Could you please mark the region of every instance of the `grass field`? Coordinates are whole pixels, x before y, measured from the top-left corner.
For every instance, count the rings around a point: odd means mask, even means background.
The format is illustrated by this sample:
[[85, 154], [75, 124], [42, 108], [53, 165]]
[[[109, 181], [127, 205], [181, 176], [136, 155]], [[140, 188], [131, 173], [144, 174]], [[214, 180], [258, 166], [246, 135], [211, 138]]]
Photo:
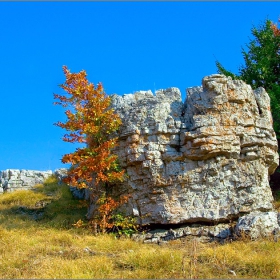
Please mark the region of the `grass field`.
[[[39, 185], [32, 191], [19, 191], [4, 194], [0, 196], [0, 279], [32, 279], [36, 278], [51, 279], [61, 278], [66, 279], [72, 278], [79, 279], [100, 278], [111, 279], [115, 278], [122, 279], [144, 279], [161, 279], [172, 278], [182, 279], [189, 278], [196, 279], [200, 278], [207, 279], [211, 278], [232, 279], [250, 278], [267, 279], [280, 278], [280, 243], [269, 239], [254, 241], [244, 238], [242, 240], [222, 245], [215, 243], [201, 243], [197, 241], [175, 240], [163, 245], [145, 244], [133, 241], [128, 238], [117, 239], [114, 235], [107, 234], [94, 236], [90, 230], [72, 227], [72, 224], [83, 218], [86, 212], [86, 207], [77, 200], [73, 199], [67, 186], [58, 184], [52, 177], [43, 185]], [[276, 201], [276, 207], [280, 206], [280, 201]], [[276, 199], [280, 199], [280, 194]]]

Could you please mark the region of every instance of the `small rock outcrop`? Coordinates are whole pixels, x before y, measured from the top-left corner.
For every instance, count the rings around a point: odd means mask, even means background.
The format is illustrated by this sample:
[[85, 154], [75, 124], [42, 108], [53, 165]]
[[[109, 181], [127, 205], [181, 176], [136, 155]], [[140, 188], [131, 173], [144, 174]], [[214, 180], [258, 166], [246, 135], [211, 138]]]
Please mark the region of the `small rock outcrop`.
[[[267, 213], [273, 210], [273, 198], [269, 184], [269, 177], [275, 170], [279, 163], [276, 136], [272, 126], [272, 118], [270, 110], [270, 99], [263, 87], [255, 90], [242, 81], [216, 74], [204, 78], [201, 86], [187, 89], [187, 95], [186, 102], [182, 103], [180, 91], [176, 88], [171, 88], [157, 91], [154, 96], [151, 91], [142, 91], [121, 96], [116, 95], [112, 96], [112, 106], [120, 116], [123, 123], [119, 133], [119, 145], [115, 151], [118, 155], [121, 167], [125, 169], [127, 174], [126, 181], [112, 189], [115, 195], [129, 194], [131, 198], [125, 208], [126, 213], [137, 217], [139, 224], [162, 225], [176, 225], [194, 223], [222, 223], [236, 220], [240, 217], [257, 211]], [[95, 210], [95, 204], [89, 210], [89, 215]]]
[[67, 170], [62, 168], [63, 169], [58, 169], [54, 171], [54, 172], [50, 170], [46, 171], [26, 170], [22, 169], [23, 170], [15, 169], [9, 169], [1, 171], [0, 172], [0, 193], [7, 192], [11, 192], [17, 190], [26, 190], [30, 189], [36, 185], [38, 184], [42, 184], [46, 179], [53, 175], [57, 176], [59, 180], [66, 174]]
[[271, 211], [269, 212], [262, 212], [258, 211], [256, 212], [251, 212], [250, 214], [240, 217], [235, 228], [235, 232], [238, 236], [239, 235], [243, 233], [247, 234], [248, 233], [252, 239], [256, 239], [260, 237], [264, 237], [268, 236], [272, 234], [278, 237], [280, 229], [278, 222], [279, 218], [279, 213]]

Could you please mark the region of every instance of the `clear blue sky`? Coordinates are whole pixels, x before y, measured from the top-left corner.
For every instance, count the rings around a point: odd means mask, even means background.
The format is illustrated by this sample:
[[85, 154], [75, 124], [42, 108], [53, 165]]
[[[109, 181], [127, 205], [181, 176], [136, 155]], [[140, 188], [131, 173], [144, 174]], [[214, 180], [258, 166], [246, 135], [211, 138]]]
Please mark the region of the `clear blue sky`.
[[45, 170], [66, 167], [60, 160], [63, 154], [74, 151], [77, 146], [60, 140], [65, 132], [52, 124], [56, 122], [65, 120], [63, 109], [54, 105], [53, 93], [63, 93], [58, 85], [64, 82], [62, 66], [67, 65], [72, 72], [87, 71], [89, 80], [94, 83], [102, 82], [108, 94], [116, 93], [121, 95], [139, 90], [152, 90], [178, 86], [185, 98], [185, 88], [200, 85], [203, 77], [217, 72], [215, 62], [216, 58], [227, 68], [234, 72], [238, 72], [238, 67], [243, 63], [241, 49], [252, 37], [250, 31], [253, 25], [257, 26], [268, 18], [276, 22], [280, 14], [280, 2], [0, 2], [0, 75], [1, 83], [0, 92], [1, 96], [0, 115], [0, 170], [11, 168]]

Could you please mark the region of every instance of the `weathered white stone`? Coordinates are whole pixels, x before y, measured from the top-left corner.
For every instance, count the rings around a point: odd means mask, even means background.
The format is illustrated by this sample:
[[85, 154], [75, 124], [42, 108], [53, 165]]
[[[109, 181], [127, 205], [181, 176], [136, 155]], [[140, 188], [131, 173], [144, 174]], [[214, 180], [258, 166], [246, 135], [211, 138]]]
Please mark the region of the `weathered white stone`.
[[11, 192], [17, 190], [25, 190], [32, 189], [35, 185], [44, 183], [44, 181], [52, 175], [56, 175], [60, 181], [66, 174], [68, 169], [63, 169], [58, 169], [53, 173], [51, 170], [45, 171], [28, 170], [10, 169], [0, 171], [0, 193], [7, 192]]
[[54, 172], [54, 174], [58, 179], [60, 181], [64, 180], [63, 179], [67, 174], [68, 169], [66, 168], [59, 168], [61, 169], [56, 169]]
[[[252, 90], [250, 86], [241, 81], [236, 81], [222, 75], [216, 74], [202, 78], [202, 86], [187, 89], [187, 98], [183, 104], [180, 91], [175, 88], [157, 91], [155, 96], [148, 92], [143, 92], [122, 96], [113, 95], [112, 100], [112, 106], [122, 119], [123, 124], [119, 131], [119, 145], [114, 152], [119, 155], [120, 166], [125, 169], [129, 175], [124, 182], [114, 189], [115, 195], [130, 194], [130, 200], [125, 209], [128, 215], [137, 214], [139, 224], [172, 224], [196, 222], [207, 222], [214, 223], [236, 220], [243, 214], [257, 211], [268, 212], [273, 210], [273, 199], [269, 184], [269, 175], [274, 172], [279, 163], [276, 138], [273, 128], [268, 95], [264, 89]], [[91, 214], [95, 208], [93, 204], [90, 210]]]
[[271, 212], [251, 212], [250, 214], [240, 217], [235, 228], [235, 232], [239, 235], [243, 232], [248, 235], [253, 239], [255, 239], [259, 237], [262, 237], [274, 235], [278, 234], [280, 229], [278, 222], [278, 213], [273, 211], [269, 211]]

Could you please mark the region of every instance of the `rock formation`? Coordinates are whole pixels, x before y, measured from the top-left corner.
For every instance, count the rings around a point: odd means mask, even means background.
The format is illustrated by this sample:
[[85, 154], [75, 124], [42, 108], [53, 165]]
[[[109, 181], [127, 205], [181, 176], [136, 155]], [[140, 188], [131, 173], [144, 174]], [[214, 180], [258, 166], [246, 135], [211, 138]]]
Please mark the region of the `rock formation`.
[[[112, 106], [122, 119], [123, 124], [118, 132], [119, 144], [114, 151], [119, 157], [120, 166], [125, 170], [127, 175], [124, 182], [106, 189], [114, 196], [130, 195], [130, 199], [121, 209], [125, 214], [135, 216], [139, 224], [170, 228], [173, 224], [178, 227], [171, 230], [151, 231], [144, 237], [147, 242], [156, 242], [191, 235], [208, 236], [221, 239], [226, 238], [234, 233], [238, 235], [242, 231], [250, 232], [252, 238], [256, 238], [262, 235], [278, 234], [280, 217], [273, 209], [273, 198], [269, 183], [269, 177], [279, 165], [276, 136], [273, 130], [269, 96], [262, 87], [253, 91], [250, 86], [239, 80], [233, 80], [229, 77], [216, 74], [204, 78], [201, 86], [187, 89], [187, 96], [184, 104], [181, 99], [181, 93], [176, 87], [165, 90], [159, 90], [154, 94], [150, 91], [142, 91], [121, 96], [112, 95]], [[43, 181], [46, 177], [52, 175], [51, 171], [46, 172], [21, 170], [8, 170], [0, 172], [0, 183], [5, 191], [29, 188]], [[70, 187], [71, 192], [80, 199], [90, 199], [89, 190], [81, 190]], [[90, 218], [97, 206], [92, 201], [87, 216]], [[55, 173], [60, 179], [64, 176], [65, 171]], [[232, 227], [233, 222], [237, 225]]]
[[[187, 89], [187, 95], [186, 102], [182, 103], [180, 91], [176, 88], [171, 88], [157, 91], [154, 96], [151, 91], [142, 91], [121, 96], [116, 95], [112, 96], [112, 106], [121, 117], [123, 124], [119, 132], [119, 145], [115, 151], [118, 155], [121, 167], [125, 169], [127, 174], [126, 181], [112, 189], [115, 195], [130, 194], [131, 198], [125, 208], [126, 213], [137, 217], [140, 224], [158, 225], [198, 223], [212, 223], [229, 222], [252, 212], [266, 212], [273, 211], [273, 199], [269, 183], [269, 177], [279, 164], [276, 136], [273, 130], [269, 96], [262, 87], [253, 91], [250, 86], [239, 80], [233, 80], [229, 77], [216, 74], [204, 78], [201, 86]], [[89, 216], [94, 210], [94, 205], [91, 206]]]
[[58, 169], [54, 172], [50, 170], [48, 171], [23, 170], [15, 169], [8, 169], [6, 170], [0, 171], [0, 193], [7, 192], [11, 192], [17, 190], [26, 190], [30, 189], [36, 185], [38, 184], [42, 184], [47, 178], [53, 175], [57, 176], [60, 180], [67, 170], [68, 169]]

